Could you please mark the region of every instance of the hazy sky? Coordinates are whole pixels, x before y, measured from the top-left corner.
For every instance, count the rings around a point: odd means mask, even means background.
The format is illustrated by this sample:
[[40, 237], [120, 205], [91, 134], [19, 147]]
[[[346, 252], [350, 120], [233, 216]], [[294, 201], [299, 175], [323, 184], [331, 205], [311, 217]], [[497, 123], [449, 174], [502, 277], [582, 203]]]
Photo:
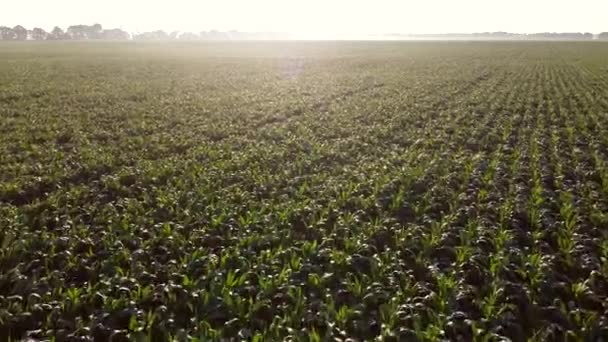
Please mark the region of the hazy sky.
[[205, 30], [275, 31], [315, 35], [343, 33], [360, 34], [393, 33], [438, 33], [457, 32], [462, 33], [487, 31], [534, 32], [556, 31], [565, 32], [586, 31], [596, 33], [608, 30], [608, 0], [579, 0], [575, 1], [553, 0], [315, 0], [169, 0], [165, 1], [147, 0], [22, 0], [12, 1], [6, 0], [0, 12], [0, 25], [13, 26], [19, 24], [29, 28], [37, 26], [50, 30], [55, 24], [65, 29], [68, 25], [100, 23], [106, 28], [119, 27], [131, 32], [159, 29], [197, 32]]

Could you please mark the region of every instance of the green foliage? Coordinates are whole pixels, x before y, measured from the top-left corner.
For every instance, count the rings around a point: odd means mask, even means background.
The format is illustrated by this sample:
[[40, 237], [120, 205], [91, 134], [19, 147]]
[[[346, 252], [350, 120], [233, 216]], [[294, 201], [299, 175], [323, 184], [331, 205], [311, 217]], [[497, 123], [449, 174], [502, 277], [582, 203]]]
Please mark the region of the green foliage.
[[318, 42], [94, 43], [0, 43], [0, 340], [81, 340], [190, 341], [335, 341], [339, 340], [392, 341], [597, 340], [606, 330], [606, 285], [608, 270], [608, 78], [605, 73], [608, 45], [596, 43], [388, 42]]

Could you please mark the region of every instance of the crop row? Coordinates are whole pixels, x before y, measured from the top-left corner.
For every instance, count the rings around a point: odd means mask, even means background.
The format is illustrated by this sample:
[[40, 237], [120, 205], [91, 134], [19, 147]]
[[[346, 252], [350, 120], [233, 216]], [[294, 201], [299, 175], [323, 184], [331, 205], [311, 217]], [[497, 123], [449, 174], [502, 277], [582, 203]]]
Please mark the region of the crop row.
[[500, 340], [592, 340], [608, 334], [608, 121], [608, 77], [603, 68], [604, 43], [436, 43], [299, 43], [212, 45], [205, 53], [199, 44], [170, 46], [97, 44], [98, 56], [77, 51], [78, 45], [34, 45], [33, 52], [18, 45], [1, 46], [0, 78], [0, 214], [0, 337], [68, 340], [187, 339], [294, 340]]

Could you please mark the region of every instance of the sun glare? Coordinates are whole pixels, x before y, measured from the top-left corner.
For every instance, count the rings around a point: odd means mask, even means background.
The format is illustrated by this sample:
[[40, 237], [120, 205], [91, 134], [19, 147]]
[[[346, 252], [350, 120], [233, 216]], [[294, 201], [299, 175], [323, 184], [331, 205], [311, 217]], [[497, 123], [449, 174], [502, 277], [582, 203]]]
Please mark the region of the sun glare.
[[[282, 32], [291, 33], [304, 37], [319, 38], [342, 34], [425, 33], [463, 33], [492, 31], [527, 32], [572, 32], [587, 31], [597, 33], [605, 29], [605, 15], [608, 11], [608, 2], [601, 0], [583, 0], [578, 2], [541, 0], [532, 2], [526, 0], [496, 1], [468, 0], [464, 1], [432, 0], [414, 0], [404, 1], [390, 0], [358, 1], [335, 0], [331, 1], [313, 0], [304, 1], [286, 0], [261, 0], [257, 1], [243, 0], [209, 1], [182, 0], [168, 1], [120, 0], [92, 1], [58, 0], [53, 2], [43, 1], [15, 1], [5, 4], [0, 14], [0, 21], [5, 25], [19, 25], [49, 29], [56, 25], [66, 27], [70, 25], [100, 23], [107, 27], [119, 27], [132, 32], [155, 30], [199, 32], [205, 30], [234, 30], [252, 32]], [[33, 5], [37, 11], [30, 11]]]

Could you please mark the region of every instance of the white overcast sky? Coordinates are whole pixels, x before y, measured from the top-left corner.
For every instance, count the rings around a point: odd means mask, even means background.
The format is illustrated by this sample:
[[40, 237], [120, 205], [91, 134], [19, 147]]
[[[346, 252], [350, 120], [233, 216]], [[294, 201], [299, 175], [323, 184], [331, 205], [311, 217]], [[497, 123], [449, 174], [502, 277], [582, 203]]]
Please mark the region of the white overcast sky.
[[534, 32], [597, 32], [608, 31], [608, 0], [437, 0], [212, 0], [173, 0], [169, 1], [139, 0], [5, 0], [0, 13], [0, 25], [13, 26], [19, 24], [31, 29], [37, 26], [49, 30], [56, 25], [65, 29], [68, 25], [101, 23], [106, 28], [120, 27], [132, 33], [157, 29], [200, 32], [206, 30], [268, 31], [313, 34], [439, 33], [463, 33], [493, 31], [506, 31], [519, 33]]

